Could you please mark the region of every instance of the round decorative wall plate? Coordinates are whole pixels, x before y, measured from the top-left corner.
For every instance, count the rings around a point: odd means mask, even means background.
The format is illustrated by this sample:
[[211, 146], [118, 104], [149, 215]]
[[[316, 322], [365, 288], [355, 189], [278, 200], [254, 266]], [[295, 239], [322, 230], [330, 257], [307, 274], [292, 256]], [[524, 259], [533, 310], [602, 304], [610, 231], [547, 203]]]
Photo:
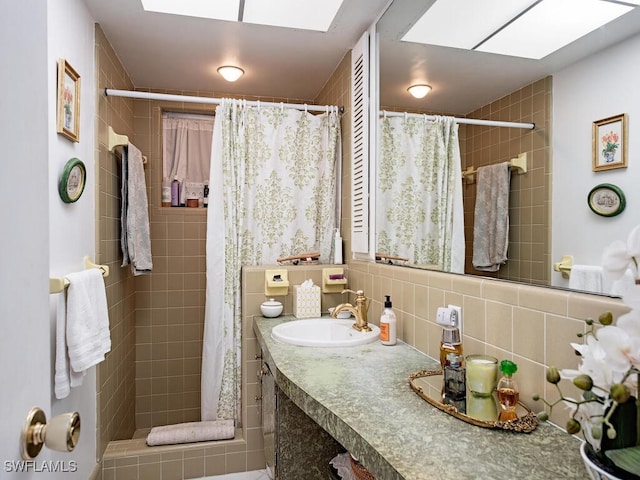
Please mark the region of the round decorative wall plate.
[[66, 203], [72, 203], [78, 200], [82, 194], [85, 186], [86, 178], [86, 169], [84, 163], [77, 158], [71, 158], [65, 165], [59, 183], [59, 193], [62, 200]]
[[614, 185], [605, 183], [596, 186], [588, 193], [588, 205], [593, 212], [601, 216], [610, 217], [620, 214], [626, 208], [626, 200], [624, 194], [620, 188]]

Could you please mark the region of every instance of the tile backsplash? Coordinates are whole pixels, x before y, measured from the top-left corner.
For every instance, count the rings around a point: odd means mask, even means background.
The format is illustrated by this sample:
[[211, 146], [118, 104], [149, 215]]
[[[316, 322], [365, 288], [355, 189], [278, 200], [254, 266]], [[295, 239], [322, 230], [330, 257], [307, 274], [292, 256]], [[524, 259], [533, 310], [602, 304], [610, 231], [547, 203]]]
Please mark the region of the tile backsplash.
[[[604, 311], [611, 311], [615, 318], [628, 310], [619, 299], [466, 275], [459, 275], [352, 260], [345, 269], [349, 289], [362, 289], [371, 302], [368, 314], [368, 320], [378, 326], [385, 295], [391, 295], [398, 322], [398, 338], [433, 358], [438, 358], [442, 329], [435, 322], [437, 308], [451, 304], [461, 306], [463, 318], [463, 346], [465, 354], [487, 354], [502, 359], [512, 359], [518, 366], [516, 377], [520, 390], [520, 400], [536, 412], [543, 409], [542, 402], [532, 402], [532, 395], [539, 394], [553, 400], [557, 399], [557, 393], [545, 381], [547, 365], [562, 368], [576, 368], [579, 361], [569, 344], [580, 340], [575, 335], [586, 330], [585, 318], [595, 318]], [[259, 305], [264, 299], [264, 267], [244, 268], [243, 301], [244, 332], [251, 332], [251, 323], [253, 315], [259, 315]], [[290, 283], [294, 286], [309, 277], [320, 283], [323, 265], [289, 268]], [[322, 298], [322, 312], [341, 302], [354, 300], [352, 295], [324, 294]], [[567, 420], [567, 410], [559, 408], [553, 411], [552, 421], [562, 426]], [[283, 298], [284, 313], [292, 314], [291, 294]], [[252, 333], [244, 341], [247, 347], [256, 341]]]

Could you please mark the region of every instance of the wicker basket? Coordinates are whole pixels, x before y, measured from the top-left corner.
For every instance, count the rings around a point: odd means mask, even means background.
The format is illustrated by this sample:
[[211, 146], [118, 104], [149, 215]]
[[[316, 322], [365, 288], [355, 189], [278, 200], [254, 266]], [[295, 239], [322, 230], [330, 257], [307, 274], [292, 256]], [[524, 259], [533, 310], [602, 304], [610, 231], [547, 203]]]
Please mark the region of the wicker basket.
[[356, 480], [376, 480], [375, 478], [369, 471], [350, 455], [350, 460], [352, 469]]

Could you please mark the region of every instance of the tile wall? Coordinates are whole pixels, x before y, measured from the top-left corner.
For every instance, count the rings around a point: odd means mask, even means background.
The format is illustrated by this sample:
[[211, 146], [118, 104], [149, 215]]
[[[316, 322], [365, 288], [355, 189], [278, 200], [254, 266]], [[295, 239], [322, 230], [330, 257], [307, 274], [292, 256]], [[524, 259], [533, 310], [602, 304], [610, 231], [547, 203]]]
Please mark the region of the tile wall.
[[133, 85], [123, 68], [100, 27], [96, 25], [95, 42], [98, 81], [96, 126], [97, 130], [96, 155], [98, 162], [96, 185], [96, 262], [110, 266], [110, 275], [105, 280], [108, 300], [112, 348], [105, 361], [99, 364], [97, 370], [97, 446], [99, 459], [111, 440], [131, 438], [135, 425], [135, 334], [134, 330], [136, 301], [135, 294], [135, 280], [128, 268], [120, 268], [122, 257], [120, 250], [120, 158], [108, 151], [108, 127], [112, 126], [116, 132], [134, 138], [133, 103], [131, 99], [107, 97], [103, 93], [105, 88], [132, 89]]
[[[265, 468], [260, 423], [257, 376], [257, 347], [250, 324], [243, 339], [243, 430], [234, 442], [199, 448], [172, 447], [150, 452], [141, 438], [126, 440], [143, 433], [152, 426], [200, 420], [200, 371], [205, 293], [205, 259], [206, 209], [164, 208], [160, 206], [161, 182], [161, 114], [163, 110], [199, 113], [213, 112], [216, 106], [206, 105], [104, 97], [103, 88], [134, 89], [104, 35], [97, 26], [97, 48], [100, 76], [98, 134], [101, 165], [98, 232], [100, 247], [97, 261], [111, 265], [110, 281], [118, 287], [108, 287], [113, 346], [112, 353], [103, 364], [99, 400], [99, 424], [100, 452], [104, 452], [104, 478], [154, 478], [151, 472], [162, 472], [162, 478], [176, 479]], [[132, 277], [128, 268], [121, 268], [119, 217], [120, 207], [119, 162], [107, 149], [107, 128], [110, 124], [118, 134], [126, 134], [147, 157], [146, 172], [154, 269], [151, 275]], [[350, 54], [347, 54], [315, 100], [286, 98], [244, 97], [250, 100], [343, 105], [348, 109], [342, 118], [344, 159], [350, 156], [350, 122], [348, 111], [350, 100]], [[161, 91], [184, 95], [225, 97], [224, 92]], [[242, 307], [248, 317], [259, 313], [259, 304], [265, 299], [264, 294], [249, 307]], [[115, 354], [126, 349], [126, 354]]]
[[[442, 329], [435, 322], [437, 308], [451, 304], [461, 306], [463, 315], [463, 346], [465, 354], [488, 354], [501, 359], [512, 359], [518, 366], [516, 377], [520, 390], [520, 400], [536, 412], [544, 408], [542, 402], [533, 402], [532, 395], [538, 394], [552, 401], [557, 400], [557, 393], [545, 380], [547, 366], [553, 365], [559, 368], [576, 368], [580, 361], [569, 344], [580, 341], [575, 335], [586, 330], [585, 318], [595, 318], [604, 311], [611, 310], [615, 318], [628, 310], [618, 299], [466, 275], [466, 276], [358, 261], [350, 261], [345, 271], [351, 289], [362, 289], [371, 301], [368, 316], [369, 322], [379, 325], [385, 295], [391, 295], [398, 322], [398, 338], [434, 358], [438, 358]], [[253, 315], [259, 315], [259, 305], [264, 299], [264, 271], [268, 266], [245, 268], [243, 272], [243, 316], [246, 348], [252, 352], [259, 347], [251, 328]], [[307, 278], [320, 282], [323, 265], [288, 268], [291, 285], [297, 285]], [[354, 299], [338, 294], [322, 294], [322, 312], [339, 303]], [[555, 409], [551, 419], [559, 425], [564, 425], [567, 419], [567, 411], [561, 407]], [[292, 314], [292, 292], [282, 299], [285, 314]], [[259, 368], [259, 361], [249, 361], [248, 375]], [[578, 395], [572, 386], [563, 381], [563, 392]]]
[[461, 141], [465, 148], [461, 151], [464, 167], [479, 167], [511, 160], [521, 153], [527, 152], [528, 170], [523, 176], [513, 172], [511, 176], [509, 217], [510, 221], [508, 261], [497, 273], [475, 271], [472, 264], [474, 214], [476, 190], [476, 184], [463, 184], [466, 250], [465, 272], [541, 285], [550, 285], [549, 268], [551, 260], [550, 228], [551, 222], [551, 136], [552, 78], [546, 77], [511, 93], [466, 115], [471, 118], [517, 122], [535, 123], [535, 130], [467, 125]]

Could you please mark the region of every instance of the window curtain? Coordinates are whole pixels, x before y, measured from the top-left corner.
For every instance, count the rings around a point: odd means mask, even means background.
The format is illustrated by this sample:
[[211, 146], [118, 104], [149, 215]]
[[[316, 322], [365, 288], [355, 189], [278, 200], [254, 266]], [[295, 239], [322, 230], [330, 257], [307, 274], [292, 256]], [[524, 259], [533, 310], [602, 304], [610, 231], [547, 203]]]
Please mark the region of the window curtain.
[[215, 120], [212, 116], [164, 113], [163, 118], [163, 184], [168, 184], [177, 178], [180, 183], [180, 205], [186, 204], [187, 182], [202, 185], [209, 181], [213, 125]]
[[461, 165], [458, 136], [458, 125], [452, 117], [437, 117], [435, 121], [430, 121], [425, 118], [404, 116], [406, 117], [384, 117], [379, 120], [380, 156], [377, 172], [376, 225], [376, 250], [387, 255], [408, 258], [411, 264], [437, 266], [448, 272], [464, 273], [464, 236]]
[[275, 107], [248, 107], [241, 101], [224, 99], [217, 108], [213, 137], [210, 181], [210, 197], [207, 221], [207, 277], [203, 355], [201, 414], [202, 420], [225, 419], [240, 419], [241, 363], [241, 269], [243, 265], [274, 264], [279, 257], [311, 251], [320, 251], [320, 262], [329, 262], [331, 253], [333, 233], [339, 221], [336, 209], [338, 186], [340, 179], [340, 121], [337, 109], [328, 107], [328, 113], [317, 115], [294, 109]]

